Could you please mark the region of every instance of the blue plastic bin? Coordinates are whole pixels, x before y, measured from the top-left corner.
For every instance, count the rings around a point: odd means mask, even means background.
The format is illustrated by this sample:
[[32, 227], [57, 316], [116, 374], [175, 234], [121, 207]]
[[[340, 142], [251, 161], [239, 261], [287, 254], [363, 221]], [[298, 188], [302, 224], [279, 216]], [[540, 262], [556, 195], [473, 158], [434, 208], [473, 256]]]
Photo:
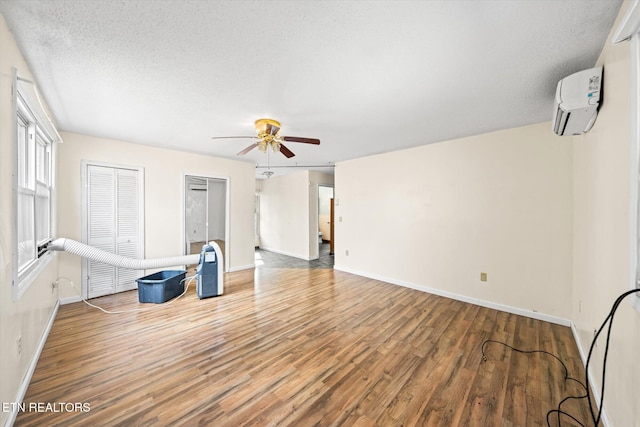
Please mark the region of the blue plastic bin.
[[137, 279], [138, 287], [139, 302], [144, 303], [163, 303], [183, 293], [184, 291], [184, 282], [183, 280], [186, 276], [186, 270], [165, 270]]

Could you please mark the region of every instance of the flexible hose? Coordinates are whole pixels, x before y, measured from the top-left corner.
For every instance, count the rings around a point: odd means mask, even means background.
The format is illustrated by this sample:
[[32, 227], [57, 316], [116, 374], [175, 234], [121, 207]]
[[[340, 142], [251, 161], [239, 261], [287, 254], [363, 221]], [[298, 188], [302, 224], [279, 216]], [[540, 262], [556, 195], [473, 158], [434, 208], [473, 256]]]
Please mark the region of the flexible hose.
[[71, 239], [62, 238], [58, 238], [51, 243], [48, 247], [49, 250], [63, 251], [77, 255], [96, 261], [118, 267], [136, 270], [143, 270], [167, 267], [181, 265], [187, 265], [198, 264], [200, 255], [196, 254], [174, 257], [147, 259], [134, 259], [111, 253], [76, 241]]

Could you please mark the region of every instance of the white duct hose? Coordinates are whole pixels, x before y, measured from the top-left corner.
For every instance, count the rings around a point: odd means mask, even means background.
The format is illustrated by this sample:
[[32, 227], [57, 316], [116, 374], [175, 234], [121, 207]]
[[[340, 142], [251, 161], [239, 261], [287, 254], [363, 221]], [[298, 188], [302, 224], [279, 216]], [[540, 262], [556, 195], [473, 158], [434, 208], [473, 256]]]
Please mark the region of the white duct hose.
[[71, 239], [62, 238], [58, 238], [51, 243], [48, 247], [49, 250], [63, 251], [77, 255], [99, 262], [118, 267], [137, 270], [142, 270], [160, 268], [181, 265], [187, 265], [198, 264], [200, 255], [196, 254], [174, 257], [147, 259], [134, 259], [111, 253], [76, 241]]

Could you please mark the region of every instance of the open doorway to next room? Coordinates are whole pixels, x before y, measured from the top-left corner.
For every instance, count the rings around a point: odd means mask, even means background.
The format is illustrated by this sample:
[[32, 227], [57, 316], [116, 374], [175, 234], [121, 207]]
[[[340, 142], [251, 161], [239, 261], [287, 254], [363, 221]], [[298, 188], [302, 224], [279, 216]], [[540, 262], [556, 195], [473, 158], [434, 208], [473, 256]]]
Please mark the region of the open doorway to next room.
[[222, 249], [226, 272], [228, 263], [226, 255], [228, 251], [227, 232], [227, 179], [185, 175], [185, 210], [184, 214], [185, 224], [185, 254], [196, 254], [201, 252], [202, 247], [206, 242], [215, 241]]
[[334, 203], [334, 189], [332, 186], [318, 185], [318, 228], [319, 232], [318, 237], [320, 248], [319, 252], [320, 256], [327, 254], [333, 255], [334, 251], [334, 220], [333, 215]]

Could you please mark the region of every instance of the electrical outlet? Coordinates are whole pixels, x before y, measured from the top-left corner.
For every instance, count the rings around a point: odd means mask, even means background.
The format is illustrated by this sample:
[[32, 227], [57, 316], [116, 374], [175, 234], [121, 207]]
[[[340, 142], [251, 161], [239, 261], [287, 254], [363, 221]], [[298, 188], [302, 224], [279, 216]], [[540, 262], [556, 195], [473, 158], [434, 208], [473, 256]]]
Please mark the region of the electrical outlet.
[[16, 343], [17, 355], [20, 356], [22, 352], [22, 338], [19, 334], [16, 340]]
[[487, 273], [483, 272], [481, 272], [480, 275], [480, 280], [483, 282], [487, 282]]

